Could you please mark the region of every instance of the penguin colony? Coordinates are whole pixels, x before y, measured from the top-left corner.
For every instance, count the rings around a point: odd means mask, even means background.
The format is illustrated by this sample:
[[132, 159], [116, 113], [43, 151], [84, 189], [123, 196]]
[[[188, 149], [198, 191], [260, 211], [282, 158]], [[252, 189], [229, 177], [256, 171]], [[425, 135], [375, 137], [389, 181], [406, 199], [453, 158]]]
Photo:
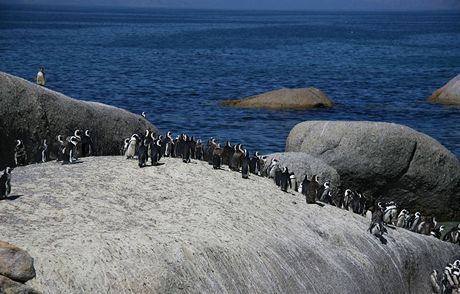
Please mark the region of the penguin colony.
[[[215, 138], [208, 139], [205, 145], [201, 140], [185, 134], [181, 134], [173, 138], [171, 131], [163, 136], [146, 130], [144, 134], [134, 134], [129, 138], [125, 139], [119, 153], [127, 159], [137, 159], [140, 169], [148, 164], [149, 159], [152, 166], [158, 165], [162, 157], [172, 157], [181, 159], [183, 163], [190, 163], [192, 159], [208, 162], [215, 169], [221, 169], [225, 166], [235, 172], [240, 172], [243, 179], [248, 179], [251, 174], [271, 178], [281, 191], [286, 192], [290, 189], [303, 194], [307, 204], [317, 204], [321, 206], [328, 204], [364, 216], [371, 214], [371, 223], [368, 230], [383, 243], [387, 243], [384, 235], [387, 231], [386, 226], [393, 226], [403, 228], [418, 233], [432, 236], [445, 241], [460, 245], [460, 223], [441, 236], [446, 227], [438, 224], [434, 216], [422, 216], [419, 212], [411, 213], [405, 209], [398, 212], [397, 205], [393, 201], [385, 203], [378, 202], [376, 206], [360, 192], [347, 189], [341, 191], [341, 187], [331, 187], [331, 183], [326, 179], [321, 185], [321, 180], [318, 175], [313, 175], [309, 178], [306, 174], [299, 186], [295, 174], [289, 171], [287, 166], [281, 166], [276, 157], [269, 162], [266, 156], [262, 156], [256, 151], [251, 158], [248, 151], [240, 144], [232, 145], [227, 141], [223, 147]], [[76, 130], [71, 136], [58, 135], [55, 142], [58, 146], [58, 152], [57, 161], [63, 164], [71, 164], [77, 162], [79, 157], [95, 155], [95, 150], [89, 131]], [[459, 285], [459, 271], [460, 261], [456, 260], [453, 264], [447, 264], [441, 276], [435, 269], [429, 277], [435, 293], [455, 293], [460, 294]], [[7, 167], [0, 178], [0, 199], [7, 198], [11, 191], [11, 176], [12, 168]], [[14, 159], [16, 166], [28, 164], [27, 154], [22, 140], [16, 140]], [[45, 162], [49, 160], [47, 140], [43, 140], [43, 144], [39, 147], [40, 154], [38, 162]]]
[[[430, 278], [430, 282], [432, 287], [433, 293], [440, 294], [460, 294], [460, 260], [457, 260], [452, 263], [448, 263], [442, 271], [435, 270], [431, 273]], [[441, 272], [441, 274], [438, 273]]]

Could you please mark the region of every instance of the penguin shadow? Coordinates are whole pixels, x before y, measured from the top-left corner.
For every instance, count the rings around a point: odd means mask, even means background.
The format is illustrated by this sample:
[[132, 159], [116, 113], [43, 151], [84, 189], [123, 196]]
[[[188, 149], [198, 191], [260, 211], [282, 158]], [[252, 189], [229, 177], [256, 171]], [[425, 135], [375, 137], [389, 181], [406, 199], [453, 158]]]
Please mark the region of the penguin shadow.
[[387, 245], [388, 241], [385, 237], [381, 236], [380, 235], [379, 239], [383, 245]]
[[63, 162], [62, 165], [72, 165], [84, 163], [84, 161], [82, 161], [78, 160], [80, 161], [75, 161], [71, 163], [69, 162]]
[[18, 195], [14, 195], [8, 196], [4, 198], [0, 198], [0, 201], [13, 201], [25, 195], [20, 194]]

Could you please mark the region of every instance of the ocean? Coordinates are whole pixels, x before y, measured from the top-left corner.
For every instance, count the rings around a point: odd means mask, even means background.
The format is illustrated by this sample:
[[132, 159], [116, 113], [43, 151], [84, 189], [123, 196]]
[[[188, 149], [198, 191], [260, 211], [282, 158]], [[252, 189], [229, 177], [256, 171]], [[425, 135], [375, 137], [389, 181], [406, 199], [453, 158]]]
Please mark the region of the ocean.
[[[204, 140], [212, 136], [223, 142], [242, 143], [251, 153], [257, 150], [263, 153], [283, 151], [290, 129], [297, 123], [308, 120], [361, 120], [393, 122], [406, 125], [434, 137], [455, 154], [460, 156], [460, 108], [428, 104], [425, 98], [460, 72], [460, 14], [449, 12], [343, 12], [235, 11], [100, 8], [28, 6], [0, 6], [0, 70], [33, 81], [39, 66], [46, 67], [47, 87], [75, 98], [100, 102], [123, 108], [135, 113], [147, 112], [147, 118], [164, 132], [187, 133]], [[240, 98], [284, 87], [311, 87], [321, 88], [335, 103], [334, 108], [299, 111], [275, 111], [223, 108], [218, 105], [221, 100]]]

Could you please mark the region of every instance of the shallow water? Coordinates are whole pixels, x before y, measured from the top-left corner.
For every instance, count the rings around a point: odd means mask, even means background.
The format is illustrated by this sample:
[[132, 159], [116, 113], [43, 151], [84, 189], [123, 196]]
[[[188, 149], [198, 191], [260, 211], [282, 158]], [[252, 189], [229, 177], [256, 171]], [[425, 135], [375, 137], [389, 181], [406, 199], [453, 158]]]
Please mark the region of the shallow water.
[[[136, 113], [147, 112], [149, 119], [163, 131], [186, 132], [202, 138], [212, 136], [245, 144], [252, 151], [271, 152], [284, 150], [285, 140], [291, 128], [299, 122], [307, 120], [365, 120], [401, 123], [433, 136], [458, 156], [460, 155], [460, 109], [428, 104], [425, 98], [460, 72], [460, 13], [396, 13], [280, 12], [173, 10], [96, 9], [29, 7], [0, 7], [0, 70], [32, 80], [40, 64], [46, 67], [48, 87], [76, 98], [101, 102], [124, 108]], [[217, 103], [222, 99], [239, 98], [283, 87], [303, 87], [314, 86], [323, 90], [336, 104], [334, 108], [303, 111], [276, 111], [221, 108]]]

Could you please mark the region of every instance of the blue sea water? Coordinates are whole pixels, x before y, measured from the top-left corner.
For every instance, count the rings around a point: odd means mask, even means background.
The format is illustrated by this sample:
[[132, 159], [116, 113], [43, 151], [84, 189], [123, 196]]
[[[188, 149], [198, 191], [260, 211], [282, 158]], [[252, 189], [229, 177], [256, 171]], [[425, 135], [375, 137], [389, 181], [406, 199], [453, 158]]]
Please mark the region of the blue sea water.
[[[460, 153], [460, 109], [428, 104], [425, 98], [460, 72], [460, 14], [451, 12], [297, 12], [175, 10], [156, 9], [58, 8], [32, 6], [0, 7], [0, 70], [32, 80], [40, 64], [46, 67], [48, 87], [76, 98], [101, 102], [124, 108], [135, 113], [148, 112], [148, 118], [163, 131], [186, 132], [206, 140], [211, 135], [223, 141], [241, 142], [252, 151], [258, 150], [264, 153], [283, 150], [288, 133], [295, 124], [308, 120], [365, 120], [394, 122], [409, 126], [434, 137], [459, 157]], [[275, 111], [221, 108], [218, 104], [222, 99], [239, 98], [283, 87], [309, 87], [320, 87], [336, 104], [334, 108], [303, 111]]]

